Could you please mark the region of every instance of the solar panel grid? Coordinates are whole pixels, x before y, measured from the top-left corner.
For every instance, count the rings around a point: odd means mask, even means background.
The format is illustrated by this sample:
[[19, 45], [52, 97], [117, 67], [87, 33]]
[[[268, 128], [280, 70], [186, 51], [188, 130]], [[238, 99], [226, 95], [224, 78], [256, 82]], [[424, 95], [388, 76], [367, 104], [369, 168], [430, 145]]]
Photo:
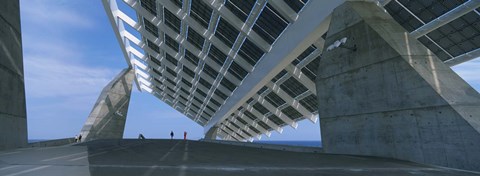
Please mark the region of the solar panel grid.
[[[479, 20], [479, 13], [472, 11], [455, 20], [432, 31], [426, 35], [417, 39], [428, 48], [443, 61], [449, 60], [451, 58], [476, 49], [479, 48], [479, 43], [477, 38], [479, 29], [475, 25]], [[393, 1], [385, 6], [386, 10], [392, 15], [394, 19], [402, 25], [406, 30], [410, 32], [420, 27], [424, 24], [432, 21], [466, 2], [466, 0], [436, 1], [432, 0], [419, 1], [404, 0], [400, 0], [396, 1]]]
[[319, 56], [316, 58], [304, 67], [301, 69], [302, 73], [306, 75], [311, 81], [315, 81], [316, 77], [316, 74], [318, 69], [318, 65], [320, 61], [321, 57], [322, 56]]
[[308, 1], [309, 0], [284, 0], [285, 3], [293, 10], [298, 13], [304, 6]]
[[203, 44], [204, 46], [205, 39], [198, 33], [190, 27], [188, 27], [187, 37], [187, 41], [191, 43], [192, 45], [196, 47], [200, 50], [202, 50]]
[[260, 125], [260, 126], [268, 131], [270, 131], [274, 129], [272, 128], [262, 121], [257, 121], [257, 124]]
[[277, 116], [273, 114], [270, 115], [266, 117], [277, 125], [279, 126], [283, 126], [287, 124], [283, 121]]
[[288, 23], [285, 19], [285, 18], [280, 15], [268, 4], [267, 4], [258, 18], [254, 25], [252, 29], [261, 37], [270, 44], [274, 44], [273, 43], [281, 33], [287, 27]]
[[248, 62], [251, 66], [255, 66], [256, 64], [265, 53], [257, 46], [252, 42], [248, 39], [245, 39], [244, 43], [243, 44], [238, 52], [238, 54]]
[[169, 0], [174, 3], [177, 7], [182, 8], [183, 2], [183, 0]]
[[[211, 96], [216, 98], [207, 97], [206, 100], [213, 103], [197, 102], [200, 104], [205, 103], [204, 107], [208, 112], [202, 112], [200, 119], [200, 124], [206, 124], [210, 112], [215, 112], [211, 106], [221, 106], [229, 96], [217, 89], [230, 90], [229, 95], [236, 89], [238, 81], [226, 79], [231, 75], [242, 82], [252, 69], [245, 69], [241, 63], [247, 63], [254, 67], [264, 54], [263, 49], [257, 46], [258, 41], [252, 41], [252, 37], [248, 36], [244, 41], [236, 41], [239, 34], [238, 27], [233, 27], [222, 15], [219, 19], [216, 31], [214, 33], [216, 37], [228, 47], [238, 46], [238, 55], [246, 61], [227, 61], [227, 55], [223, 52], [225, 48], [220, 49], [213, 45], [206, 45], [207, 56], [215, 62], [206, 61], [205, 65], [200, 60], [197, 55], [186, 49], [184, 57], [189, 62], [197, 66], [202, 63], [203, 68], [196, 73], [184, 66], [182, 70], [193, 79], [197, 74], [205, 73], [209, 79], [198, 78], [199, 84], [213, 90], [206, 92], [214, 92]], [[430, 49], [443, 60], [448, 59], [479, 48], [480, 21], [478, 12], [471, 12], [445, 25], [432, 31], [426, 36], [417, 39]], [[438, 1], [432, 0], [415, 1], [411, 0], [392, 0], [385, 8], [398, 22], [410, 32], [433, 20], [467, 1], [463, 0]], [[287, 26], [289, 25], [287, 21], [277, 10], [267, 3], [260, 13], [252, 28], [255, 33], [269, 44], [273, 44]], [[292, 97], [303, 96], [299, 97], [299, 104], [312, 113], [316, 113], [317, 104], [315, 94], [303, 94], [308, 90], [300, 81], [291, 77], [281, 81], [280, 88]], [[210, 7], [201, 0], [192, 0], [189, 15], [207, 29], [213, 12]], [[245, 22], [256, 1], [226, 0], [224, 6], [237, 17]], [[205, 38], [189, 27], [185, 39], [197, 49], [201, 50], [205, 44]], [[164, 23], [179, 34], [182, 22], [171, 12], [164, 9]], [[264, 98], [269, 103], [284, 111], [290, 111], [293, 107], [286, 105], [284, 100], [271, 92]], [[300, 68], [303, 74], [308, 77], [311, 81], [315, 81], [319, 56], [311, 62]], [[254, 109], [258, 112], [272, 116], [269, 120], [273, 121], [276, 125], [283, 126], [285, 122], [267, 110], [260, 108], [255, 102]], [[304, 6], [305, 0], [283, 0], [294, 12], [300, 12]], [[300, 63], [316, 48], [312, 45], [299, 55], [296, 59], [292, 61], [292, 65], [296, 66]], [[224, 70], [228, 72], [225, 78], [213, 85], [209, 83], [210, 77], [215, 80], [219, 74], [216, 68], [220, 68], [225, 64]], [[169, 36], [165, 36], [165, 44], [178, 52], [180, 48], [179, 43]], [[295, 120], [301, 119], [302, 114], [296, 110], [287, 115], [290, 119]], [[155, 36], [154, 31], [159, 31], [152, 27], [152, 23], [144, 22], [145, 30]], [[160, 48], [156, 49], [148, 39], [147, 46], [154, 51], [158, 53], [162, 52]], [[182, 79], [182, 86], [192, 87], [192, 82]], [[175, 76], [172, 69], [168, 64], [163, 66], [166, 71]], [[275, 82], [288, 72], [283, 69], [283, 75], [279, 74], [271, 81]], [[142, 8], [153, 8], [146, 5], [148, 0], [141, 0]], [[155, 65], [162, 66], [162, 63], [155, 59], [150, 59]], [[258, 124], [263, 128], [271, 130], [268, 124]], [[163, 76], [156, 68], [150, 68], [158, 75]], [[180, 8], [182, 1], [172, 0]], [[269, 88], [263, 87], [257, 94], [265, 92]], [[196, 91], [202, 91], [206, 97], [205, 89], [202, 87]], [[218, 63], [220, 67], [214, 64], [211, 66], [206, 63]], [[182, 93], [187, 93], [185, 89], [180, 87]], [[175, 90], [167, 86], [168, 91]], [[185, 98], [179, 98], [183, 104]], [[171, 84], [170, 79], [165, 79]], [[216, 89], [216, 85], [222, 85]], [[165, 59], [170, 62], [170, 58]], [[218, 102], [221, 98], [223, 102]]]
[[236, 119], [240, 122], [245, 125], [247, 125], [247, 122], [239, 117], [237, 115]]
[[292, 120], [298, 121], [302, 117], [304, 116], [294, 108], [291, 106], [289, 106], [281, 110], [286, 116]]
[[230, 73], [237, 78], [237, 79], [241, 81], [245, 78], [248, 73], [242, 66], [234, 61], [233, 61], [230, 66], [228, 70], [229, 74]]
[[140, 1], [141, 6], [153, 15], [155, 16], [157, 15], [156, 10], [156, 5], [155, 0], [142, 0]]
[[171, 12], [168, 9], [164, 8], [164, 23], [169, 27], [175, 31], [176, 33], [180, 34], [181, 24], [181, 20], [177, 17]]
[[191, 0], [191, 5], [190, 16], [198, 22], [205, 28], [208, 29], [209, 23], [213, 12], [211, 8], [201, 0], [193, 0], [192, 2]]
[[158, 31], [158, 27], [154, 25], [154, 24], [147, 20], [148, 19], [143, 18], [143, 22], [145, 27], [145, 31], [146, 30], [154, 36], [157, 37], [159, 36]]
[[290, 77], [279, 86], [289, 95], [293, 98], [294, 98], [307, 91], [308, 91], [308, 88], [307, 88], [301, 83], [293, 77]]
[[219, 50], [216, 46], [212, 45], [211, 44], [210, 49], [208, 55], [210, 59], [211, 59], [216, 62], [219, 66], [223, 66], [224, 62], [225, 63], [227, 56], [228, 55], [224, 54], [220, 49]]
[[233, 83], [227, 79], [225, 78], [223, 78], [220, 83], [220, 84], [232, 92], [236, 89], [237, 86]]
[[165, 34], [164, 38], [165, 44], [171, 48], [176, 52], [178, 53], [179, 51], [180, 46], [178, 42], [176, 40]]
[[312, 94], [300, 100], [299, 103], [309, 111], [313, 113], [317, 112], [318, 110], [318, 103], [317, 98], [316, 96]]
[[232, 47], [235, 42], [235, 41], [239, 34], [239, 31], [224, 19], [222, 18], [220, 18], [219, 22], [215, 31], [215, 36], [219, 39], [230, 48], [232, 48]]
[[225, 2], [225, 6], [241, 20], [244, 22], [245, 22], [251, 11], [256, 1], [254, 0], [228, 0]]
[[257, 104], [256, 102], [253, 106], [253, 108], [259, 112], [263, 115], [264, 115], [270, 112], [269, 110], [264, 107], [264, 106], [257, 102]]

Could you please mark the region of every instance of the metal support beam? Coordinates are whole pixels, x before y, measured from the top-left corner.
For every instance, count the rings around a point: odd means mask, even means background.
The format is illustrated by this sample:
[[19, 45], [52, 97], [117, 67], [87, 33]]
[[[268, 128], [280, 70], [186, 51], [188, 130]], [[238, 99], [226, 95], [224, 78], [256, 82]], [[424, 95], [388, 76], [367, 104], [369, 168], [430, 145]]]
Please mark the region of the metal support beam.
[[293, 23], [298, 18], [298, 14], [292, 9], [283, 1], [279, 0], [271, 0], [273, 1], [269, 1], [269, 4], [277, 10], [280, 14], [286, 18], [289, 23]]
[[[241, 136], [245, 139], [249, 139], [254, 137], [257, 136], [261, 135], [262, 134], [258, 134], [253, 131], [250, 130], [250, 128], [248, 128], [248, 126], [240, 122], [236, 119], [236, 116], [232, 116], [228, 122], [226, 120], [223, 125], [224, 126], [234, 129], [235, 131], [236, 129], [236, 133]], [[243, 131], [245, 131], [249, 133], [249, 134], [244, 133]], [[233, 125], [234, 124], [236, 125]]]
[[266, 129], [259, 125], [258, 124], [257, 122], [251, 119], [244, 114], [245, 109], [244, 109], [240, 111], [237, 111], [236, 115], [242, 119], [248, 123], [246, 124], [248, 124], [253, 127], [259, 131], [260, 131], [261, 134], [259, 135], [263, 134], [267, 134], [265, 135], [270, 136], [271, 133]]
[[[244, 106], [248, 111], [254, 115], [261, 121], [279, 133], [280, 133], [284, 130], [282, 128], [274, 123], [270, 120], [264, 115], [263, 115], [258, 111], [254, 108], [253, 109], [253, 105], [248, 104], [245, 104]], [[252, 103], [250, 104], [254, 104], [258, 101], [252, 101]]]
[[299, 126], [298, 125], [295, 121], [292, 120], [284, 114], [277, 108], [271, 104], [267, 101], [266, 101], [264, 97], [260, 95], [255, 95], [253, 98], [257, 100], [257, 101], [262, 103], [262, 105], [275, 115], [281, 119], [284, 122], [290, 126], [295, 129]]
[[270, 51], [271, 47], [269, 43], [268, 43], [261, 37], [255, 32], [243, 27], [244, 23], [229, 10], [224, 6], [223, 1], [213, 0], [203, 0], [204, 2], [210, 6], [213, 10], [213, 11], [218, 13], [234, 27], [242, 33], [246, 35], [247, 35], [248, 38], [265, 52], [266, 52]]
[[445, 64], [450, 67], [469, 61], [473, 59], [478, 58], [480, 57], [480, 48], [478, 48], [474, 50], [458, 56], [454, 58], [444, 61]]
[[[102, 1], [104, 8], [114, 32], [121, 49], [129, 68], [134, 68], [131, 61], [133, 59], [130, 55], [131, 52], [126, 49], [131, 47], [130, 46], [129, 40], [125, 40], [123, 35], [120, 33], [127, 30], [124, 27], [124, 22], [119, 18], [118, 17], [116, 13], [120, 11], [118, 8], [116, 0], [102, 0]], [[137, 89], [141, 91], [140, 84], [137, 79], [138, 78], [134, 77], [134, 81], [137, 85]]]
[[288, 73], [298, 81], [304, 86], [311, 92], [316, 95], [316, 90], [315, 83], [306, 77], [301, 71], [301, 69], [292, 65], [289, 65], [284, 69], [289, 72]]
[[285, 102], [286, 100], [286, 104], [293, 107], [299, 112], [303, 115], [304, 118], [308, 119], [313, 123], [317, 123], [315, 122], [319, 119], [318, 118], [304, 107], [296, 100], [285, 92], [285, 91], [280, 88], [280, 86], [273, 83], [268, 83], [267, 85], [270, 89], [281, 97], [282, 97]]

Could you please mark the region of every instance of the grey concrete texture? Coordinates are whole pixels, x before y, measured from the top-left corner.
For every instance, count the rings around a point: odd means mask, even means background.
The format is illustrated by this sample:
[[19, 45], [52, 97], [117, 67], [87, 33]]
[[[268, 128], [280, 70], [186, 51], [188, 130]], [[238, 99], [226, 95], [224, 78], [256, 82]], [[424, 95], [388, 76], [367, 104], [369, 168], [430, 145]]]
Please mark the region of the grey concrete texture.
[[2, 2], [0, 9], [0, 79], [2, 82], [0, 85], [0, 150], [24, 146], [27, 142], [27, 133], [26, 110], [24, 79], [23, 69], [22, 42], [20, 30], [20, 17], [19, 4], [18, 0]]
[[480, 95], [422, 44], [413, 38], [380, 7], [368, 2], [347, 2], [334, 10], [325, 45], [327, 47], [338, 40], [347, 37], [346, 47], [357, 46], [356, 51], [339, 47], [329, 51], [325, 50], [319, 65], [316, 82], [319, 105], [319, 113], [323, 146], [325, 152], [330, 153], [376, 156], [395, 158], [429, 164], [471, 170], [480, 170]]
[[346, 155], [339, 155], [290, 152], [237, 146], [186, 140], [99, 140], [73, 145], [57, 147], [19, 149], [0, 152], [0, 175], [36, 175], [45, 175], [54, 176], [59, 175], [84, 176], [133, 175], [137, 176], [172, 175], [187, 176], [192, 175], [199, 176], [226, 175], [237, 176], [251, 175], [256, 176], [309, 175], [332, 175], [337, 176], [354, 175], [390, 175], [394, 176], [415, 175], [455, 176], [466, 175], [480, 175], [478, 172], [471, 172], [430, 166], [392, 159]]
[[76, 138], [61, 138], [63, 139], [58, 139], [42, 141], [30, 143], [27, 144], [26, 147], [48, 147], [61, 146], [71, 144], [76, 142], [75, 139]]
[[206, 142], [222, 144], [234, 145], [238, 146], [255, 148], [266, 149], [295, 152], [310, 153], [324, 153], [322, 148], [318, 147], [302, 146], [284, 145], [276, 144], [266, 144], [262, 143], [246, 142], [235, 141], [219, 140], [211, 140], [205, 139], [200, 141], [205, 142]]
[[218, 127], [213, 126], [215, 127], [210, 128], [205, 135], [205, 139], [210, 140], [216, 140], [218, 131]]
[[124, 129], [127, 115], [134, 77], [134, 69], [130, 68], [126, 68], [119, 73], [102, 91], [80, 133], [82, 136], [82, 141], [85, 141], [97, 139], [119, 139], [123, 138]]

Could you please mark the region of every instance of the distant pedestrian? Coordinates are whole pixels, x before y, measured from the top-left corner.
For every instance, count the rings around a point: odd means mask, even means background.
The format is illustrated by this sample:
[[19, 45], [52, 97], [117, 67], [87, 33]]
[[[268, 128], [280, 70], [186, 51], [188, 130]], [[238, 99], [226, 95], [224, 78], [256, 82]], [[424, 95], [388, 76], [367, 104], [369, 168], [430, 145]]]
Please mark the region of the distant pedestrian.
[[174, 132], [172, 130], [170, 134], [171, 138], [172, 140], [174, 136]]
[[75, 136], [74, 142], [77, 143], [78, 141], [78, 137], [80, 136], [76, 135]]
[[82, 137], [81, 133], [78, 138], [78, 142], [81, 142]]
[[188, 139], [187, 138], [187, 133], [188, 132], [184, 131], [184, 140]]

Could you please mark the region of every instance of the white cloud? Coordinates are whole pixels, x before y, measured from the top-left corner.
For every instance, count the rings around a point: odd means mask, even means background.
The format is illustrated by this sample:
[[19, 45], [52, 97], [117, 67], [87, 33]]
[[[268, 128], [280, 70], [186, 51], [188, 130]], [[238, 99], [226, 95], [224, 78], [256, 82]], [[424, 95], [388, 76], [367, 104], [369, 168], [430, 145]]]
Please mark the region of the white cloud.
[[[85, 29], [89, 30], [94, 24], [95, 19], [90, 15], [80, 13], [76, 4], [80, 1], [59, 1], [30, 0], [21, 2], [21, 10], [22, 20], [23, 40], [25, 73], [27, 98], [39, 98], [64, 96], [74, 98], [77, 96], [85, 96], [91, 94], [97, 94], [112, 78], [115, 74], [113, 70], [109, 68], [101, 68], [85, 64], [89, 59], [89, 51], [82, 47], [85, 43], [80, 40], [80, 37], [68, 36], [75, 34], [79, 36], [84, 35]], [[77, 30], [78, 34], [71, 30]]]
[[70, 96], [74, 96], [85, 95], [99, 92], [103, 86], [105, 86], [114, 75], [114, 74], [110, 69], [90, 67], [76, 63], [69, 63], [67, 59], [59, 59], [41, 56], [32, 56], [26, 55], [24, 61], [25, 69], [26, 89], [28, 96], [35, 97]]
[[29, 20], [26, 22], [32, 23], [38, 26], [45, 27], [50, 27], [57, 28], [66, 26], [67, 27], [76, 27], [89, 28], [94, 26], [94, 20], [87, 18], [85, 14], [82, 14], [75, 9], [75, 4], [70, 3], [64, 3], [67, 1], [56, 1], [34, 0], [22, 0], [21, 6], [22, 14], [22, 20]]
[[[119, 63], [123, 63], [124, 59], [112, 52], [104, 49], [110, 47], [103, 47], [106, 43], [103, 38], [95, 38], [91, 36], [100, 36], [98, 28], [102, 29], [106, 26], [110, 27], [109, 23], [103, 24], [95, 14], [102, 14], [101, 7], [92, 8], [88, 5], [99, 5], [99, 2], [87, 2], [79, 0], [21, 0], [21, 14], [25, 83], [27, 103], [29, 138], [45, 139], [69, 136], [78, 133], [103, 88], [114, 76], [120, 72]], [[109, 61], [119, 61], [110, 65]]]

